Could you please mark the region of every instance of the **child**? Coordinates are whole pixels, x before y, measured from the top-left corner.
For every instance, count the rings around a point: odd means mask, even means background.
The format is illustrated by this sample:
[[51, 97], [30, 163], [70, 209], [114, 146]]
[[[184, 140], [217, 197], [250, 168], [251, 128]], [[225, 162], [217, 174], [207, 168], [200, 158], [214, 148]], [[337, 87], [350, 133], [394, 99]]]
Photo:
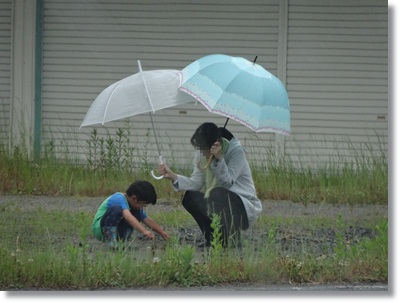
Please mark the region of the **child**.
[[154, 220], [147, 216], [143, 209], [149, 204], [156, 204], [157, 196], [153, 185], [147, 181], [136, 181], [129, 186], [125, 193], [117, 192], [106, 199], [99, 207], [92, 223], [92, 230], [93, 234], [98, 240], [107, 242], [108, 247], [116, 247], [118, 240], [126, 241], [129, 238], [134, 228], [145, 235], [148, 239], [154, 239], [154, 235], [152, 231], [145, 229], [140, 222], [142, 222], [150, 228], [160, 234], [166, 240], [170, 237], [165, 232]]

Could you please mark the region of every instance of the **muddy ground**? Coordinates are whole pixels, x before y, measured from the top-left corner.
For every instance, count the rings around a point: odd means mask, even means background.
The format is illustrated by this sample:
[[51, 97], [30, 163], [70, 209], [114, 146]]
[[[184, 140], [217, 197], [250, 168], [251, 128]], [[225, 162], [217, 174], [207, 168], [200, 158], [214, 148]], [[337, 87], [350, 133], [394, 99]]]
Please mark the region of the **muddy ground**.
[[[333, 252], [338, 236], [339, 229], [321, 224], [311, 227], [311, 225], [295, 226], [285, 223], [286, 218], [288, 222], [293, 218], [315, 219], [320, 218], [319, 222], [323, 222], [324, 218], [332, 220], [341, 217], [344, 222], [352, 222], [345, 226], [340, 237], [345, 239], [346, 243], [350, 245], [364, 238], [373, 238], [377, 232], [371, 227], [371, 222], [388, 217], [388, 207], [381, 205], [342, 205], [338, 206], [324, 203], [318, 204], [304, 204], [287, 201], [263, 201], [263, 214], [268, 217], [277, 217], [282, 219], [280, 224], [263, 228], [250, 228], [242, 234], [247, 243], [251, 243], [256, 250], [262, 247], [271, 235], [271, 228], [274, 228], [274, 241], [277, 248], [281, 249], [283, 253], [291, 255], [297, 252], [309, 252], [318, 255], [325, 255]], [[37, 196], [0, 196], [0, 205], [7, 204], [20, 205], [21, 208], [30, 209], [39, 207], [43, 209], [64, 211], [95, 213], [99, 205], [106, 197], [59, 197]], [[172, 233], [178, 233], [179, 242], [192, 244], [201, 250], [204, 243], [200, 230], [193, 220], [193, 225], [175, 228]], [[155, 205], [149, 206], [146, 210], [149, 216], [161, 212], [168, 212], [183, 209], [180, 205], [166, 201], [160, 201]], [[135, 238], [130, 247], [136, 250], [143, 246], [149, 247], [148, 240], [144, 239], [140, 234], [136, 234]], [[157, 234], [156, 244], [159, 249], [163, 248], [164, 242]], [[95, 247], [101, 244], [93, 238], [90, 242]]]

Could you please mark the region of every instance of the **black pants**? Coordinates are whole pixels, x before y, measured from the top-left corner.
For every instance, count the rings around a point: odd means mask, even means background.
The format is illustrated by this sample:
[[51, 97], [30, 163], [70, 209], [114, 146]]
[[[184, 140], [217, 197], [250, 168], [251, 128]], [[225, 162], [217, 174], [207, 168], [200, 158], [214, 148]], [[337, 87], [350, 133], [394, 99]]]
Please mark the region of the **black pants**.
[[205, 238], [207, 247], [209, 246], [212, 239], [213, 231], [211, 227], [212, 215], [214, 213], [220, 216], [221, 222], [222, 243], [224, 247], [228, 246], [230, 244], [236, 245], [240, 243], [241, 234], [241, 230], [246, 230], [249, 226], [247, 215], [244, 205], [240, 197], [236, 194], [226, 189], [218, 187], [211, 191], [208, 199], [204, 198], [204, 194], [196, 191], [186, 191], [182, 199], [182, 204], [187, 211], [191, 214], [199, 226]]

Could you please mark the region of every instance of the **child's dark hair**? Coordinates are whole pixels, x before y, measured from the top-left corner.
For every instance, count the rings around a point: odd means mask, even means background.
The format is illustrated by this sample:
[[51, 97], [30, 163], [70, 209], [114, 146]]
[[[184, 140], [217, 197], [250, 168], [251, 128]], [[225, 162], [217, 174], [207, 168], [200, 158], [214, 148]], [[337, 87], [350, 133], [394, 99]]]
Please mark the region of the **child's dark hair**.
[[216, 124], [209, 122], [207, 122], [202, 124], [197, 128], [190, 141], [192, 145], [196, 148], [204, 149], [208, 149], [217, 141], [221, 140], [221, 134], [220, 130]]
[[126, 191], [126, 194], [130, 197], [134, 195], [136, 196], [138, 201], [146, 202], [146, 204], [156, 204], [157, 199], [157, 195], [154, 187], [150, 182], [146, 181], [139, 180], [132, 183]]

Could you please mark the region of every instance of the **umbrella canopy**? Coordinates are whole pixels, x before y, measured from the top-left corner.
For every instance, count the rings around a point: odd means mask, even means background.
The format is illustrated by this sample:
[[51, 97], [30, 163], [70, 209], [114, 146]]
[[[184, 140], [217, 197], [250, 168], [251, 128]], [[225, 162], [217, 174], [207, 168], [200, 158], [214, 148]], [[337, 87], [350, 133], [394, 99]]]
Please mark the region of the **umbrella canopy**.
[[151, 112], [195, 101], [192, 97], [178, 90], [179, 84], [179, 70], [153, 70], [149, 71], [143, 71], [127, 77], [111, 85], [102, 91], [96, 98], [90, 107], [81, 125], [83, 127], [98, 124], [102, 124], [140, 114]]
[[290, 131], [290, 111], [288, 95], [283, 83], [276, 77], [259, 65], [240, 57], [234, 57], [218, 54], [203, 57], [184, 68], [180, 73], [180, 90], [189, 94], [202, 103], [209, 111], [232, 119], [248, 127], [256, 132], [273, 132], [288, 135]]

